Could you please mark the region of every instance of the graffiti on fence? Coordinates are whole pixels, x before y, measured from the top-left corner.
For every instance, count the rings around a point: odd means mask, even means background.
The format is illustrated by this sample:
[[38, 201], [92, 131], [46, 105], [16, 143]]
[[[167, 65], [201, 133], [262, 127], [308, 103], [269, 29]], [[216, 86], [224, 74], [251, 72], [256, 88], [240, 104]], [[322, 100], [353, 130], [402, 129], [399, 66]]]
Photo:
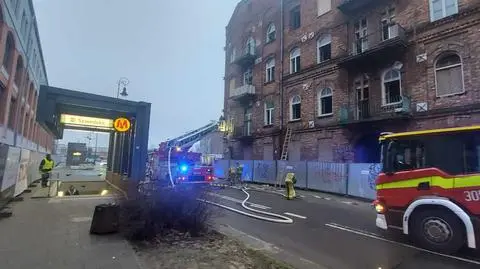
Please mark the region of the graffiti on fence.
[[370, 165], [369, 170], [368, 180], [369, 186], [372, 190], [376, 190], [376, 179], [379, 174], [381, 170], [381, 165], [377, 163], [375, 163]]
[[321, 179], [324, 183], [328, 183], [339, 182], [343, 180], [345, 176], [341, 171], [337, 171], [337, 169], [335, 169], [328, 167], [322, 167], [317, 170], [314, 172], [315, 177]]
[[257, 175], [259, 179], [268, 179], [271, 172], [272, 165], [268, 163], [262, 162], [258, 162], [255, 168], [256, 174]]

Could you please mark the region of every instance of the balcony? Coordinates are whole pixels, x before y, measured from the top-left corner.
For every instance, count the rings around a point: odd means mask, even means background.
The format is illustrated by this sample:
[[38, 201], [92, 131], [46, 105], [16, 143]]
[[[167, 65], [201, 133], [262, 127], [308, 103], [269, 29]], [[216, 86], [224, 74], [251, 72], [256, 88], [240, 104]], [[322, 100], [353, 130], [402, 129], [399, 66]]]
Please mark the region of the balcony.
[[343, 0], [338, 7], [339, 10], [348, 15], [353, 15], [360, 10], [368, 7], [372, 5], [377, 4], [381, 2], [380, 0]]
[[340, 121], [342, 124], [346, 124], [362, 122], [367, 122], [392, 119], [407, 118], [411, 117], [411, 105], [410, 98], [406, 96], [399, 96], [391, 98], [389, 104], [383, 105], [380, 100], [373, 101], [371, 100], [366, 100], [358, 101], [351, 105], [344, 105], [340, 110]]
[[340, 60], [339, 65], [346, 67], [355, 67], [358, 69], [372, 66], [373, 65], [381, 65], [389, 61], [397, 59], [399, 55], [403, 54], [407, 48], [408, 42], [405, 32], [405, 29], [398, 24], [384, 25], [381, 30], [372, 33], [361, 37], [356, 37], [354, 42], [351, 43], [347, 56]]
[[255, 86], [247, 84], [237, 88], [231, 89], [230, 92], [229, 98], [237, 101], [241, 103], [247, 103], [252, 100], [255, 96]]
[[251, 121], [246, 121], [243, 126], [235, 126], [233, 134], [233, 138], [245, 144], [249, 144], [253, 143], [253, 136], [252, 132]]
[[255, 64], [255, 61], [257, 57], [257, 55], [256, 51], [249, 51], [251, 52], [247, 52], [242, 55], [237, 57], [234, 62], [236, 64], [242, 68], [243, 70], [247, 69]]

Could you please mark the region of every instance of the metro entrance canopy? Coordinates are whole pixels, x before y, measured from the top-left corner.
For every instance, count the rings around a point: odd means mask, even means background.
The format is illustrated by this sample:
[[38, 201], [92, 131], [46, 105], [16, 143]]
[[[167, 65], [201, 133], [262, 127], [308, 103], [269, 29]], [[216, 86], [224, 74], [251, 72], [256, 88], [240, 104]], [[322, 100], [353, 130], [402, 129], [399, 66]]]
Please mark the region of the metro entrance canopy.
[[41, 86], [38, 101], [37, 122], [58, 139], [62, 139], [64, 129], [72, 129], [110, 132], [109, 153], [107, 163], [107, 179], [112, 177], [117, 178], [128, 176], [129, 179], [140, 180], [144, 178], [146, 166], [150, 115], [151, 103], [137, 102], [82, 92], [47, 86]]
[[121, 117], [114, 120], [105, 118], [99, 118], [82, 116], [65, 114], [60, 114], [60, 123], [67, 127], [76, 128], [91, 129], [101, 131], [110, 131], [125, 132], [129, 131], [131, 127], [131, 123], [129, 119]]

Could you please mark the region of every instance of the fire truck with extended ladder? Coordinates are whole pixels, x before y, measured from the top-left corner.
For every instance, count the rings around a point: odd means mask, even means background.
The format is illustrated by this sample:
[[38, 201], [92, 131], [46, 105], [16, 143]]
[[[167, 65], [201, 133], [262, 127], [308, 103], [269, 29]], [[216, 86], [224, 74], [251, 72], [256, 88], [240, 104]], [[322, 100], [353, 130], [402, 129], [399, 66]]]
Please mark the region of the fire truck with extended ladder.
[[214, 121], [202, 127], [170, 140], [161, 143], [158, 149], [153, 152], [150, 156], [150, 166], [154, 179], [169, 181], [175, 184], [190, 182], [209, 182], [214, 180], [213, 163], [214, 159], [219, 156], [204, 154], [188, 151], [194, 144], [212, 133], [218, 131], [218, 122]]
[[412, 237], [417, 244], [429, 250], [445, 253], [454, 253], [464, 246], [476, 250], [480, 241], [480, 126], [462, 127], [398, 133], [385, 133], [380, 136], [381, 154], [383, 168], [376, 181], [377, 195], [374, 205], [377, 212], [376, 226], [385, 230], [397, 229]]

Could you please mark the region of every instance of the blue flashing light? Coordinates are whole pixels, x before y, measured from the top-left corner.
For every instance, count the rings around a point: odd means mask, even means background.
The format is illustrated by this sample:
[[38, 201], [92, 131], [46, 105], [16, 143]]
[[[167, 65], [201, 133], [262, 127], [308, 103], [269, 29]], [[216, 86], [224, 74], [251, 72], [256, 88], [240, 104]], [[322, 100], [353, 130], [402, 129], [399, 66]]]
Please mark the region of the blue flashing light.
[[180, 171], [184, 173], [187, 172], [188, 168], [188, 166], [184, 164], [180, 166]]

